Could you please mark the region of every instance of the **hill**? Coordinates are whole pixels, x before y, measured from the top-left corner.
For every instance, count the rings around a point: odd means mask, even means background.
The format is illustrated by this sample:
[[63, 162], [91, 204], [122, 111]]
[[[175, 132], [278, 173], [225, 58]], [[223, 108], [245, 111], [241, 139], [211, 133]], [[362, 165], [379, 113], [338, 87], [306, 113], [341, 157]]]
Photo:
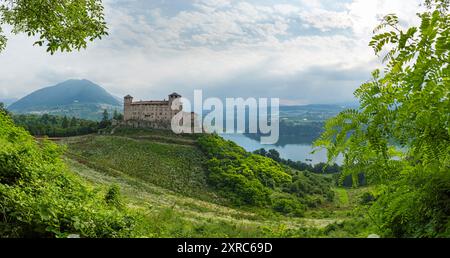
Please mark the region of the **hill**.
[[45, 114], [72, 116], [79, 118], [99, 120], [105, 108], [111, 112], [122, 109], [121, 102], [100, 86], [88, 80], [69, 80], [58, 84], [37, 90], [12, 104], [7, 108], [14, 113], [24, 113]]
[[[336, 196], [331, 202], [324, 199], [329, 188], [324, 177], [297, 171], [290, 171], [292, 178], [287, 184], [277, 183], [270, 170], [279, 168], [278, 174], [286, 169], [273, 162], [246, 152], [234, 144], [215, 136], [174, 135], [172, 132], [147, 129], [133, 129], [117, 128], [114, 134], [94, 135], [81, 136], [61, 139], [59, 143], [67, 146], [66, 162], [72, 171], [94, 185], [104, 188], [110, 185], [118, 185], [129, 206], [145, 213], [146, 221], [151, 221], [149, 226], [153, 236], [164, 237], [284, 237], [331, 236], [365, 236], [355, 225], [347, 225], [354, 215], [351, 211], [360, 195], [348, 195], [354, 190], [334, 189]], [[262, 202], [256, 205], [250, 201], [258, 181], [264, 183], [257, 188], [268, 193], [268, 203]], [[292, 205], [292, 199], [304, 204], [303, 214], [297, 214]], [[245, 169], [246, 180], [237, 174], [241, 169]], [[350, 233], [342, 229], [343, 223], [354, 231]], [[242, 193], [242, 199], [232, 194], [234, 190]], [[218, 177], [223, 177], [223, 184], [217, 183]], [[248, 168], [253, 170], [254, 176], [249, 174]], [[261, 170], [262, 166], [254, 167], [264, 164], [268, 165]]]
[[[287, 171], [277, 163], [245, 152], [237, 146], [214, 135], [176, 135], [167, 131], [127, 129], [117, 128], [114, 134], [92, 135], [52, 139], [67, 147], [62, 148], [42, 138], [38, 142], [21, 127], [15, 125], [10, 117], [0, 111], [0, 207], [0, 216], [5, 219], [0, 222], [0, 237], [66, 237], [70, 234], [76, 234], [82, 237], [290, 237], [335, 236], [364, 236], [364, 225], [351, 211], [359, 197], [344, 189], [332, 189], [339, 195], [333, 201], [320, 204], [307, 210], [303, 217], [285, 212], [288, 202], [286, 198], [292, 193], [320, 197], [328, 187], [305, 173], [296, 172], [291, 174], [293, 184], [284, 184], [273, 176], [285, 176], [283, 171]], [[250, 191], [245, 191], [246, 195], [252, 195], [255, 186], [259, 181], [264, 192], [275, 198], [275, 210], [270, 202], [256, 206], [244, 200], [239, 206], [235, 195], [229, 198], [230, 182], [237, 188], [248, 185]], [[223, 176], [225, 184], [217, 184], [217, 179]], [[304, 196], [298, 198], [300, 202], [309, 201]], [[258, 163], [268, 165], [261, 168]]]
[[105, 192], [94, 190], [85, 182], [68, 170], [60, 156], [63, 149], [48, 141], [43, 141], [38, 144], [34, 138], [23, 128], [14, 124], [11, 118], [0, 110], [0, 204], [1, 208], [0, 213], [0, 238], [35, 237], [65, 237], [72, 232], [87, 237], [130, 237], [137, 230], [130, 221], [134, 216], [120, 207], [116, 192], [113, 187]]

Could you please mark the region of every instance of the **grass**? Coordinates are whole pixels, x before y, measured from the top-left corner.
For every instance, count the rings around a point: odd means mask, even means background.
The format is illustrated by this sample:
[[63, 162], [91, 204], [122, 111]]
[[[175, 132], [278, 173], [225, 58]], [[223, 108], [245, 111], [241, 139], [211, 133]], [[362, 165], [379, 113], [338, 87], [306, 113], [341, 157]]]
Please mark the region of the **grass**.
[[92, 136], [75, 137], [63, 142], [68, 146], [69, 155], [80, 162], [98, 169], [120, 171], [126, 174], [161, 187], [180, 193], [187, 196], [218, 202], [223, 202], [206, 183], [206, 175], [203, 166], [204, 158], [202, 152], [194, 146], [179, 144], [156, 142], [150, 140], [144, 139], [139, 140], [122, 136], [118, 136], [90, 135]]
[[293, 218], [276, 215], [270, 216], [262, 216], [258, 210], [254, 211], [234, 208], [184, 196], [180, 194], [138, 179], [118, 171], [115, 176], [91, 168], [72, 159], [66, 158], [66, 162], [70, 169], [95, 186], [105, 188], [113, 184], [119, 185], [123, 196], [129, 208], [140, 211], [144, 216], [146, 222], [143, 237], [259, 237], [286, 236], [307, 237], [313, 234], [320, 234], [320, 229], [333, 222], [329, 220]]
[[338, 205], [347, 206], [349, 205], [349, 198], [347, 190], [343, 188], [335, 188], [334, 190], [337, 197], [336, 199], [338, 203]]
[[219, 198], [207, 184], [205, 177], [206, 170], [203, 166], [204, 158], [202, 153], [195, 145], [195, 138], [182, 136], [170, 137], [167, 132], [134, 130], [126, 130], [113, 135], [94, 135], [67, 138], [59, 142], [67, 146], [66, 162], [71, 170], [95, 186], [105, 189], [114, 184], [118, 185], [128, 207], [143, 214], [141, 234], [144, 237], [322, 237], [336, 235], [349, 237], [356, 234], [344, 231], [339, 227], [328, 229], [333, 225], [352, 220], [351, 205], [347, 205], [358, 195], [348, 194], [346, 189], [336, 188], [339, 205], [333, 203], [307, 211], [305, 218], [297, 218], [282, 215], [263, 208], [233, 207], [223, 198]]

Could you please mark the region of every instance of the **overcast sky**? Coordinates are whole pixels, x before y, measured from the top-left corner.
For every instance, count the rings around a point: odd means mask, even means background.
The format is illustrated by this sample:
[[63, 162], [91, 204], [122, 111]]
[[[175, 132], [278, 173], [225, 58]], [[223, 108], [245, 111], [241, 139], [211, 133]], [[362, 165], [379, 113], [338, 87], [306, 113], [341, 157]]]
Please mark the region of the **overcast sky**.
[[389, 13], [398, 13], [402, 25], [416, 24], [420, 0], [252, 0], [246, 1], [218, 0], [104, 0], [110, 36], [90, 44], [87, 49], [79, 52], [50, 55], [42, 48], [32, 46], [33, 40], [23, 35], [10, 35], [6, 50], [0, 54], [0, 98], [19, 98], [37, 89], [69, 79], [88, 79], [100, 85], [116, 96], [133, 95], [137, 99], [159, 99], [174, 91], [188, 97], [192, 96], [194, 89], [203, 89], [205, 96], [228, 97], [280, 97], [283, 104], [338, 103], [353, 101], [353, 91], [362, 83], [370, 79], [370, 72], [379, 65], [379, 61], [368, 46], [372, 31], [382, 16]]

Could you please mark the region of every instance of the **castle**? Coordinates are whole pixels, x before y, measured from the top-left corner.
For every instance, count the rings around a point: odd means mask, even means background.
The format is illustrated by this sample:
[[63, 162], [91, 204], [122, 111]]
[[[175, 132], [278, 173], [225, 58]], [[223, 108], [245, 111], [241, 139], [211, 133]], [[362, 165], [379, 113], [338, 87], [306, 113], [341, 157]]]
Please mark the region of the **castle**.
[[[172, 110], [172, 102], [182, 97], [178, 93], [173, 93], [168, 96], [168, 100], [133, 101], [133, 97], [129, 95], [124, 97], [124, 117], [122, 123], [123, 124], [134, 127], [141, 127], [161, 129], [171, 129], [171, 121], [174, 116], [180, 112], [182, 112], [182, 106], [180, 105], [178, 110]], [[190, 114], [192, 126], [196, 121], [196, 115], [193, 112]]]
[[176, 114], [181, 111], [181, 106], [179, 110], [171, 110], [172, 103], [176, 98], [181, 98], [181, 94], [173, 93], [169, 95], [168, 100], [141, 101], [133, 102], [133, 97], [129, 95], [124, 97], [124, 121], [134, 120], [138, 121], [161, 122], [170, 122], [172, 118]]

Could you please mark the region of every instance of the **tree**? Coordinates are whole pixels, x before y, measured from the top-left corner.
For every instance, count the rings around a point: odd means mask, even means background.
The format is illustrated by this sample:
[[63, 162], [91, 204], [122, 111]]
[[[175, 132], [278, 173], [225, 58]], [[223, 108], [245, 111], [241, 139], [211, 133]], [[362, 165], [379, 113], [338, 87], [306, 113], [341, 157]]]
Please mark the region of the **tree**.
[[[66, 51], [79, 50], [87, 47], [87, 41], [92, 41], [103, 36], [108, 35], [106, 24], [104, 20], [103, 7], [100, 0], [48, 0], [44, 1], [40, 0], [0, 0], [0, 25], [11, 25], [13, 34], [24, 33], [30, 36], [36, 36], [40, 37], [34, 43], [34, 45], [46, 45], [47, 51], [52, 54], [59, 50]], [[0, 27], [0, 52], [5, 48], [7, 39], [3, 33], [2, 27]]]
[[73, 116], [70, 122], [70, 127], [76, 127], [78, 123], [76, 118], [74, 117]]
[[383, 234], [393, 236], [450, 236], [448, 188], [450, 190], [450, 131], [449, 126], [450, 102], [450, 56], [450, 21], [448, 0], [429, 0], [424, 2], [427, 8], [425, 12], [418, 14], [421, 19], [421, 26], [402, 29], [399, 24], [397, 15], [392, 14], [385, 16], [382, 22], [374, 31], [375, 35], [370, 43], [377, 55], [384, 53], [383, 61], [386, 65], [383, 72], [375, 70], [371, 81], [362, 85], [354, 92], [360, 103], [360, 108], [343, 112], [326, 123], [325, 131], [315, 145], [327, 148], [329, 161], [335, 160], [338, 155], [342, 154], [344, 158], [344, 175], [352, 175], [355, 183], [359, 173], [364, 172], [369, 182], [381, 185], [382, 195], [375, 203], [372, 210], [371, 217]]
[[8, 114], [8, 112], [3, 102], [0, 102], [0, 113]]
[[106, 122], [109, 121], [109, 114], [107, 110], [105, 109], [102, 115], [102, 122]]
[[100, 128], [104, 128], [108, 127], [111, 123], [108, 111], [105, 109], [102, 115], [102, 119], [99, 126]]
[[267, 151], [263, 148], [261, 148], [252, 152], [255, 154], [259, 154], [257, 155], [265, 156], [267, 155]]
[[50, 117], [48, 114], [43, 114], [40, 120], [41, 120], [42, 123], [47, 124], [49, 123]]
[[63, 127], [61, 128], [67, 129], [69, 126], [69, 122], [67, 117], [65, 116], [64, 115], [61, 126]]
[[267, 152], [266, 156], [274, 160], [279, 162], [280, 160], [281, 162], [280, 154], [277, 150], [273, 149], [271, 149]]
[[123, 115], [116, 110], [114, 110], [113, 117], [113, 119], [119, 121], [123, 119]]

